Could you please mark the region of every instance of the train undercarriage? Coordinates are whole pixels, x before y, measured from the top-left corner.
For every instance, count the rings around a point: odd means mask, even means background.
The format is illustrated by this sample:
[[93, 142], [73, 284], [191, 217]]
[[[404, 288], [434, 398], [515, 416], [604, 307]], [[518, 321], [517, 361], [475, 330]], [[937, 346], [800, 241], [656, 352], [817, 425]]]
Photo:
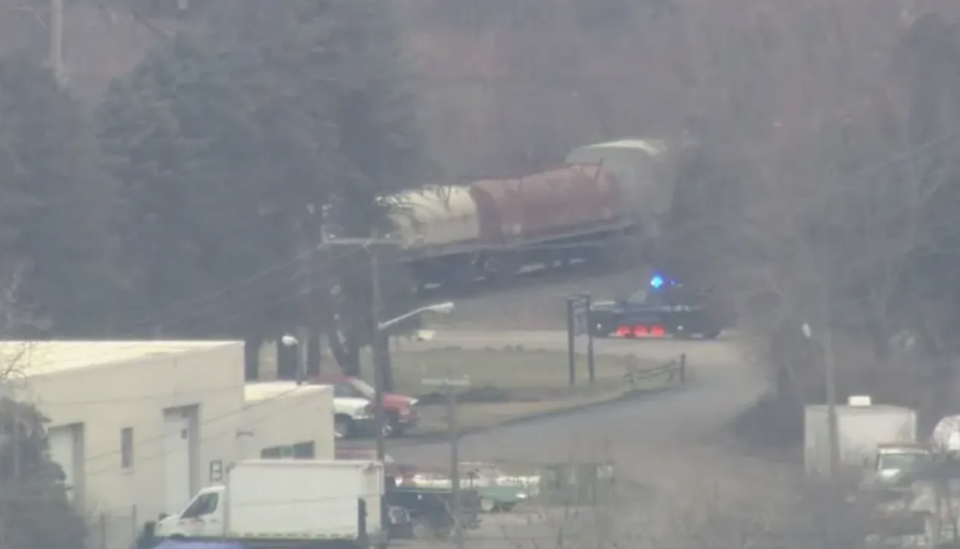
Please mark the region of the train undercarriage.
[[481, 249], [439, 256], [412, 259], [410, 265], [414, 280], [420, 290], [441, 287], [453, 291], [463, 290], [482, 281], [505, 286], [522, 273], [536, 269], [566, 269], [577, 263], [587, 263], [592, 266], [611, 267], [624, 259], [623, 255], [630, 255], [631, 245], [636, 243], [637, 237], [632, 231], [621, 229], [550, 239], [509, 247], [505, 246], [489, 249]]

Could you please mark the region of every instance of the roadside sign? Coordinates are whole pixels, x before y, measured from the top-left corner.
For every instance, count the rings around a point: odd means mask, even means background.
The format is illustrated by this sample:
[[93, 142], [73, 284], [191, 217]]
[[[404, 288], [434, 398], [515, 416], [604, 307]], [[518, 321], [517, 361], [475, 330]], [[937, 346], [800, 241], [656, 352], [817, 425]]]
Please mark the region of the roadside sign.
[[589, 296], [581, 295], [570, 297], [573, 314], [574, 335], [585, 335], [589, 332], [590, 300]]
[[587, 355], [589, 380], [592, 384], [595, 378], [594, 365], [594, 354], [590, 315], [591, 307], [591, 296], [587, 294], [580, 294], [567, 297], [567, 329], [568, 351], [568, 381], [571, 386], [576, 385], [576, 342], [577, 336], [587, 335]]

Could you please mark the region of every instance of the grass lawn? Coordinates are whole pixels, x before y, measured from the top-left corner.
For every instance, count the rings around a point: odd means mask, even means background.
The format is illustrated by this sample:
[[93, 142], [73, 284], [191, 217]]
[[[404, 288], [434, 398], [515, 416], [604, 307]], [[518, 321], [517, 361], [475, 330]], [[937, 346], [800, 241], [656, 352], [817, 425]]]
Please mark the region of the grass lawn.
[[[571, 390], [568, 381], [568, 358], [565, 352], [554, 351], [433, 349], [413, 352], [395, 352], [391, 354], [397, 393], [416, 395], [435, 393], [437, 389], [422, 385], [422, 379], [451, 378], [470, 378], [471, 389], [494, 388], [508, 392], [518, 400], [527, 400], [557, 394], [568, 394]], [[627, 370], [625, 357], [597, 355], [595, 359], [595, 387], [599, 389], [623, 385]], [[576, 389], [589, 389], [587, 362], [586, 356], [577, 356]], [[652, 362], [648, 364], [640, 364], [639, 368], [653, 368], [661, 364]], [[366, 375], [373, 370], [369, 364], [363, 364], [363, 370]]]
[[[436, 349], [420, 351], [391, 353], [397, 393], [420, 396], [423, 400], [421, 431], [433, 432], [445, 428], [445, 408], [436, 394], [439, 389], [422, 385], [421, 380], [432, 378], [470, 378], [471, 388], [460, 390], [459, 421], [464, 428], [496, 425], [518, 417], [571, 408], [612, 400], [632, 389], [648, 389], [661, 387], [670, 382], [665, 374], [643, 379], [633, 388], [625, 379], [628, 358], [605, 355], [595, 355], [596, 382], [591, 385], [588, 381], [586, 356], [577, 356], [577, 384], [573, 388], [568, 385], [568, 360], [566, 352], [553, 351]], [[657, 363], [639, 363], [638, 368], [654, 368], [663, 364]], [[373, 369], [365, 363], [363, 370], [366, 374]]]

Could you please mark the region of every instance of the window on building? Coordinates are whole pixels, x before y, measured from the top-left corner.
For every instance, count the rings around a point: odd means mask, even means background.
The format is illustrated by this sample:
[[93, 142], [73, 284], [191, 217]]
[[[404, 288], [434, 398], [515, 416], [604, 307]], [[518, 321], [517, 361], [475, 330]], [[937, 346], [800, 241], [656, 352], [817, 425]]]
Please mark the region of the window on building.
[[294, 459], [313, 459], [315, 456], [315, 445], [313, 441], [308, 442], [304, 442], [293, 445], [293, 455]]
[[315, 456], [315, 444], [312, 440], [308, 442], [303, 442], [290, 445], [265, 448], [261, 451], [261, 459], [313, 459]]
[[121, 430], [121, 467], [124, 469], [132, 468], [134, 464], [134, 433], [133, 428], [128, 427]]

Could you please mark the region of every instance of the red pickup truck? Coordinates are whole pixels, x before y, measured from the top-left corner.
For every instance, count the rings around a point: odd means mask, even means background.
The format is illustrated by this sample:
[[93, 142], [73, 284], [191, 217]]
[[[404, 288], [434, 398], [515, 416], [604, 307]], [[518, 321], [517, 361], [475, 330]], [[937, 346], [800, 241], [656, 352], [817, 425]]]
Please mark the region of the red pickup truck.
[[[376, 431], [374, 408], [375, 389], [362, 379], [340, 375], [324, 375], [312, 379], [311, 383], [334, 386], [335, 430], [337, 438], [349, 438]], [[384, 392], [383, 397], [385, 419], [383, 434], [389, 437], [399, 436], [405, 431], [416, 426], [420, 419], [415, 408], [418, 399], [408, 396]]]

